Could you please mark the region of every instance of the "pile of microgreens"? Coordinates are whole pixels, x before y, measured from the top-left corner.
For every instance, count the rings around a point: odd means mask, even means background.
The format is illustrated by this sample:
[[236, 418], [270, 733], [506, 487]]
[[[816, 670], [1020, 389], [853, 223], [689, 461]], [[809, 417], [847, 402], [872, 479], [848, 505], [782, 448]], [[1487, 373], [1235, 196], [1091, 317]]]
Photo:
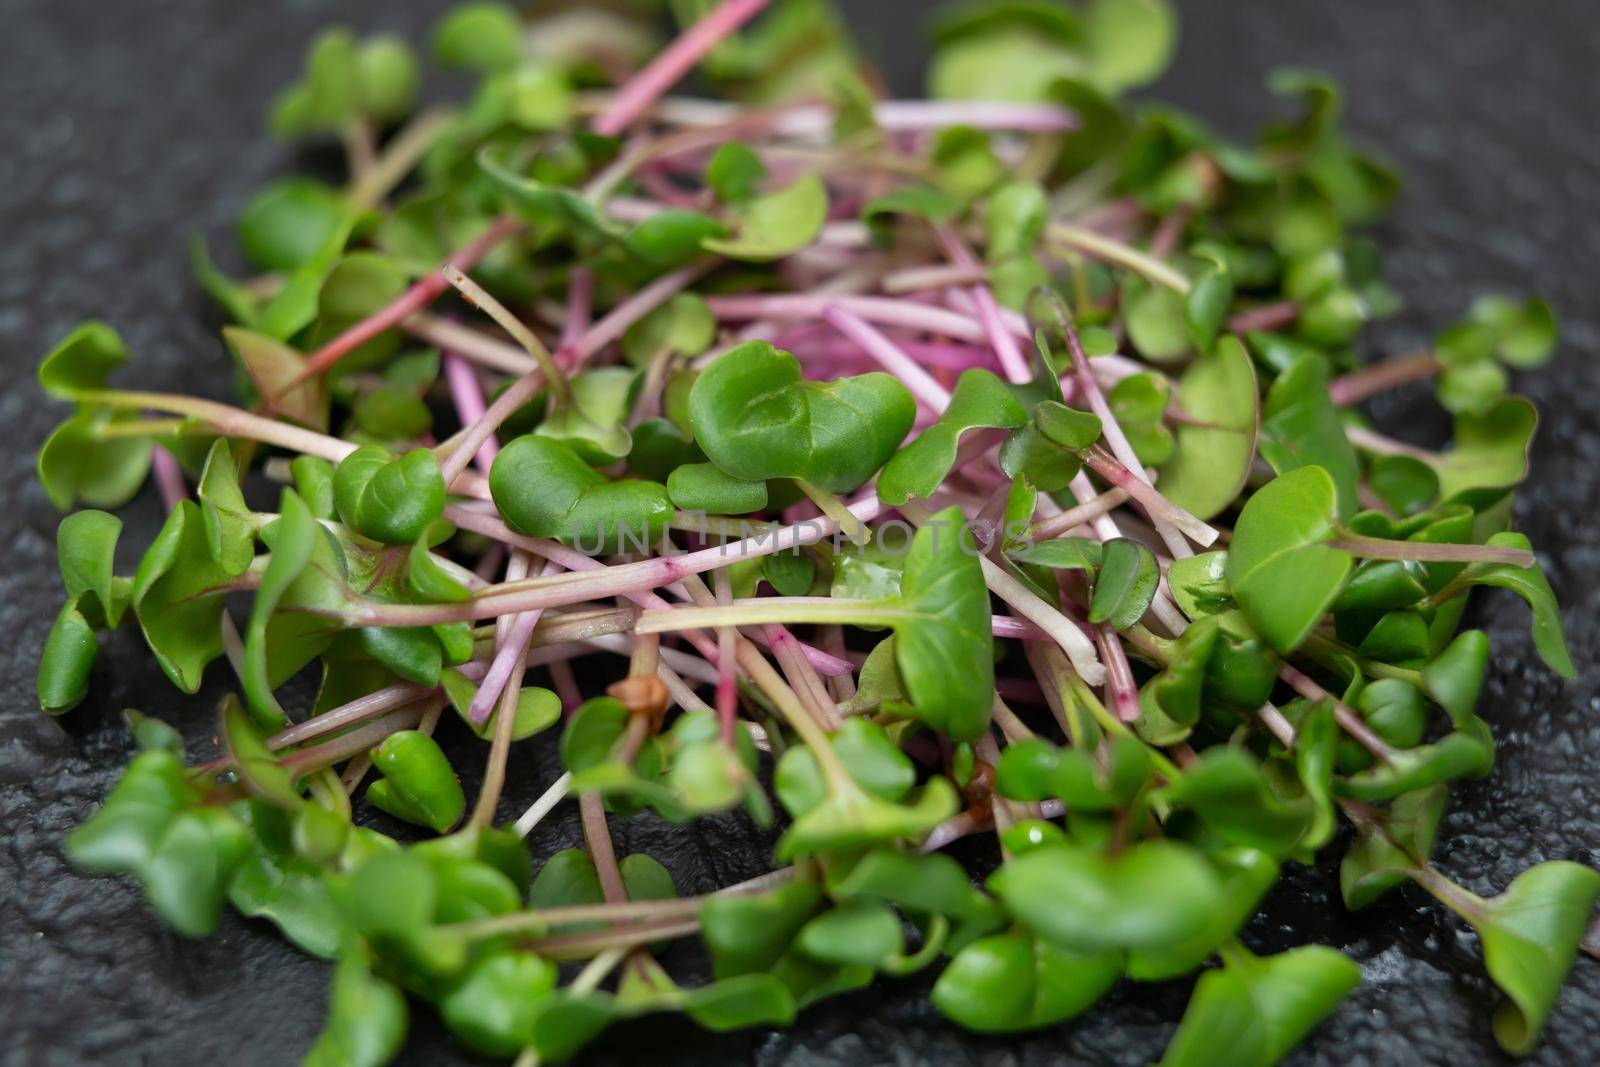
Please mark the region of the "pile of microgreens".
[[[527, 1064], [564, 1061], [616, 1019], [679, 1010], [711, 1029], [787, 1024], [812, 1001], [931, 967], [936, 1008], [979, 1033], [1051, 1026], [1086, 1010], [1114, 984], [1201, 973], [1163, 1065], [1274, 1063], [1358, 983], [1356, 964], [1322, 945], [1257, 957], [1237, 937], [1286, 862], [1307, 863], [1337, 839], [1344, 903], [1358, 909], [1411, 879], [1474, 927], [1503, 1000], [1492, 1028], [1507, 1051], [1531, 1050], [1579, 946], [1600, 876], [1574, 863], [1542, 863], [1483, 899], [1429, 863], [1451, 781], [1490, 773], [1494, 743], [1475, 707], [1489, 652], [1483, 632], [1457, 629], [1475, 586], [1510, 588], [1532, 607], [1534, 646], [1553, 671], [1572, 676], [1555, 598], [1510, 517], [1536, 419], [1505, 378], [1550, 356], [1556, 329], [1543, 303], [1484, 298], [1425, 353], [1361, 365], [1351, 349], [1364, 323], [1397, 307], [1361, 228], [1390, 202], [1396, 180], [1340, 134], [1337, 90], [1316, 74], [1280, 72], [1271, 87], [1304, 105], [1246, 148], [1165, 106], [1118, 102], [1165, 65], [1175, 20], [1162, 0], [967, 7], [942, 22], [927, 101], [880, 100], [833, 13], [814, 0], [675, 4], [686, 30], [658, 52], [647, 29], [583, 4], [528, 25], [503, 4], [467, 3], [442, 18], [432, 44], [440, 63], [482, 76], [465, 105], [414, 112], [418, 61], [401, 40], [325, 32], [271, 114], [278, 135], [343, 138], [351, 174], [343, 189], [301, 176], [274, 182], [247, 205], [236, 236], [257, 277], [233, 281], [196, 245], [199, 280], [234, 322], [223, 330], [247, 397], [241, 406], [108, 385], [127, 353], [107, 325], [83, 324], [39, 368], [46, 392], [77, 407], [39, 452], [39, 476], [59, 507], [123, 505], [153, 473], [170, 513], [132, 577], [113, 570], [120, 521], [103, 510], [75, 511], [59, 527], [63, 606], [38, 671], [43, 708], [65, 713], [86, 695], [100, 632], [133, 620], [173, 684], [192, 694], [210, 662], [226, 656], [241, 692], [221, 709], [221, 754], [190, 764], [172, 727], [129, 713], [142, 752], [69, 848], [83, 868], [135, 874], [161, 917], [185, 935], [211, 932], [223, 901], [337, 961], [327, 1025], [307, 1064], [377, 1065], [402, 1045], [410, 994], [475, 1050]], [[771, 875], [686, 899], [654, 858], [614, 855], [608, 818], [688, 820], [737, 811], [782, 830]], [[1453, 445], [1431, 452], [1373, 432], [1352, 405], [1424, 379], [1456, 418]], [[513, 825], [495, 825], [510, 745], [557, 734], [565, 771]], [[577, 800], [587, 844], [532, 868], [525, 838], [568, 797]], [[433, 734], [464, 728], [489, 742], [473, 805]], [[716, 981], [680, 988], [656, 958], [674, 938], [699, 938]], [[980, 884], [943, 847], [992, 833], [999, 859]], [[626, 656], [626, 678], [586, 695], [574, 665], [597, 654]], [[352, 817], [366, 806], [441, 836], [405, 845]], [[315, 702], [286, 711], [278, 688], [320, 662]], [[731, 103], [666, 95], [695, 66]]]

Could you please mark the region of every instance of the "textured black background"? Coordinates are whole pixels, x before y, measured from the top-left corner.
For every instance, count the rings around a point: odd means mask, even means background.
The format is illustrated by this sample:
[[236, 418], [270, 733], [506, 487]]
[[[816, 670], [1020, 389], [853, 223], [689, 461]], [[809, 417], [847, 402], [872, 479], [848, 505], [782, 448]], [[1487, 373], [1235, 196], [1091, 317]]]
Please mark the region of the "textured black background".
[[[444, 5], [426, 0], [0, 0], [0, 358], [8, 375], [0, 399], [5, 493], [0, 542], [10, 548], [0, 579], [0, 1063], [7, 1065], [296, 1063], [320, 1025], [326, 970], [260, 925], [227, 917], [217, 937], [190, 943], [164, 930], [126, 880], [79, 878], [63, 862], [61, 837], [98, 804], [130, 750], [115, 711], [129, 705], [184, 723], [202, 745], [224, 670], [193, 700], [175, 694], [130, 631], [109, 641], [86, 704], [58, 722], [35, 712], [32, 673], [59, 594], [53, 559], [54, 513], [32, 480], [32, 452], [61, 413], [32, 387], [33, 361], [78, 319], [98, 315], [119, 328], [137, 356], [140, 385], [222, 393], [227, 387], [215, 320], [187, 278], [183, 242], [198, 225], [217, 235], [260, 181], [305, 162], [260, 135], [265, 100], [294, 74], [305, 38], [331, 20], [417, 34]], [[1350, 88], [1350, 123], [1362, 141], [1394, 157], [1410, 179], [1401, 214], [1381, 235], [1409, 310], [1377, 333], [1374, 352], [1403, 352], [1459, 313], [1481, 288], [1548, 293], [1565, 319], [1565, 341], [1555, 365], [1524, 383], [1545, 414], [1533, 476], [1518, 509], [1564, 602], [1580, 680], [1564, 686], [1529, 657], [1521, 604], [1498, 594], [1477, 610], [1500, 652], [1483, 704], [1501, 747], [1494, 778], [1458, 790], [1438, 849], [1441, 866], [1477, 892], [1494, 892], [1529, 863], [1556, 857], [1593, 863], [1600, 848], [1597, 623], [1597, 384], [1600, 151], [1595, 53], [1600, 17], [1591, 0], [1186, 1], [1183, 52], [1160, 94], [1239, 134], [1272, 112], [1261, 76], [1273, 64], [1330, 69]], [[1365, 981], [1290, 1064], [1499, 1064], [1487, 1025], [1496, 996], [1483, 977], [1473, 934], [1411, 891], [1361, 917], [1343, 913], [1329, 869], [1291, 873], [1247, 935], [1265, 949], [1321, 940], [1359, 959]], [[790, 1032], [709, 1036], [675, 1021], [638, 1023], [606, 1039], [584, 1062], [720, 1065], [1139, 1064], [1157, 1057], [1186, 1000], [1188, 983], [1120, 988], [1078, 1023], [1012, 1039], [973, 1039], [945, 1023], [926, 1005], [924, 982], [890, 982], [807, 1012]], [[616, 825], [623, 851], [649, 850], [669, 862], [684, 892], [701, 892], [762, 870], [768, 844], [735, 819], [681, 832], [639, 818]], [[1593, 1063], [1600, 1055], [1600, 963], [1580, 959], [1534, 1063]], [[844, 4], [901, 92], [916, 91], [922, 3], [862, 0]], [[1384, 429], [1437, 444], [1442, 425], [1420, 390], [1384, 402], [1375, 413]], [[521, 808], [553, 771], [546, 741], [515, 752], [503, 817]], [[422, 1011], [403, 1064], [471, 1063]], [[126, 509], [125, 549], [143, 549], [160, 512], [151, 490]], [[577, 841], [571, 815], [542, 826], [532, 843], [543, 852]]]

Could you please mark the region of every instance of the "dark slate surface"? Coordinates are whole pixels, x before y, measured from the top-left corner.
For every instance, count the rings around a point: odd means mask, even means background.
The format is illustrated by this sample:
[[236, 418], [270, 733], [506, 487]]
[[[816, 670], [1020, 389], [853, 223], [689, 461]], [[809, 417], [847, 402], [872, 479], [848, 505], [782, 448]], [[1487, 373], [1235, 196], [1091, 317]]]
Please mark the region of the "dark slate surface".
[[[273, 1065], [296, 1062], [319, 1027], [327, 971], [259, 925], [228, 918], [216, 938], [188, 943], [161, 928], [126, 881], [77, 877], [62, 860], [61, 837], [96, 806], [130, 751], [115, 711], [129, 705], [188, 724], [192, 741], [203, 746], [223, 671], [193, 700], [177, 696], [129, 632], [108, 644], [88, 704], [56, 722], [34, 711], [32, 672], [59, 594], [52, 559], [56, 516], [32, 481], [31, 452], [61, 413], [30, 385], [34, 359], [81, 317], [103, 316], [126, 335], [145, 385], [223, 393], [225, 362], [210, 314], [186, 277], [183, 241], [196, 224], [222, 227], [257, 183], [297, 162], [258, 134], [264, 101], [294, 72], [305, 37], [331, 19], [416, 33], [442, 4], [413, 1], [0, 0], [0, 355], [10, 376], [0, 401], [8, 443], [0, 543], [8, 546], [0, 608], [0, 1062], [9, 1067], [113, 1063]], [[1411, 179], [1401, 217], [1381, 235], [1410, 310], [1378, 336], [1376, 351], [1401, 352], [1461, 311], [1475, 289], [1547, 292], [1564, 316], [1567, 338], [1555, 366], [1525, 384], [1546, 414], [1532, 482], [1518, 509], [1564, 602], [1580, 680], [1564, 686], [1530, 658], [1521, 606], [1502, 593], [1478, 611], [1500, 651], [1483, 706], [1501, 747], [1493, 779], [1458, 790], [1438, 851], [1442, 867], [1479, 892], [1495, 891], [1529, 863], [1551, 858], [1597, 860], [1599, 621], [1597, 368], [1600, 152], [1593, 125], [1600, 103], [1593, 51], [1600, 20], [1591, 0], [1345, 0], [1339, 4], [1187, 0], [1184, 50], [1162, 93], [1232, 131], [1246, 130], [1271, 110], [1260, 80], [1268, 66], [1289, 63], [1328, 68], [1349, 86], [1351, 124], [1364, 141], [1392, 155]], [[1414, 894], [1363, 915], [1344, 915], [1327, 869], [1293, 874], [1248, 932], [1259, 949], [1321, 940], [1360, 959], [1366, 982], [1289, 1062], [1300, 1064], [1498, 1064], [1488, 1025], [1495, 996], [1482, 974], [1472, 933]], [[1157, 1057], [1185, 1003], [1187, 983], [1119, 989], [1079, 1023], [1013, 1039], [974, 1039], [941, 1022], [916, 981], [889, 983], [806, 1013], [791, 1032], [709, 1036], [675, 1022], [634, 1024], [596, 1048], [586, 1063], [819, 1065], [1140, 1064]], [[635, 819], [617, 826], [622, 848], [661, 855], [686, 893], [706, 890], [760, 870], [767, 844], [736, 820], [685, 833]], [[1594, 1063], [1600, 1056], [1600, 963], [1581, 959], [1533, 1063]], [[917, 43], [909, 28], [919, 2], [848, 3], [903, 91], [916, 87]], [[552, 771], [546, 743], [516, 753], [504, 815], [528, 800]], [[1384, 429], [1426, 436], [1440, 427], [1423, 395], [1388, 400], [1376, 413]], [[470, 1064], [422, 1012], [403, 1064]], [[159, 516], [152, 491], [127, 508], [127, 546], [147, 545]], [[578, 839], [571, 817], [541, 828], [534, 845], [549, 851]]]

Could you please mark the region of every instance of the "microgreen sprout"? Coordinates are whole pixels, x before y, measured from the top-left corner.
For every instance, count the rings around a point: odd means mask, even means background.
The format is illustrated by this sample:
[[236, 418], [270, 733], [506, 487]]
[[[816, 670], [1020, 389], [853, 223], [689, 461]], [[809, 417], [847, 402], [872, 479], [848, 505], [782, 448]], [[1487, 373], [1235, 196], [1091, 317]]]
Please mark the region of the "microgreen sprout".
[[[305, 1063], [380, 1065], [403, 1047], [409, 1000], [427, 1002], [472, 1050], [526, 1066], [567, 1061], [611, 1023], [676, 1011], [711, 1029], [788, 1024], [811, 1001], [931, 968], [933, 1006], [977, 1034], [1051, 1027], [1089, 1010], [1118, 981], [1201, 975], [1162, 1064], [1277, 1063], [1361, 980], [1353, 961], [1322, 945], [1256, 957], [1237, 938], [1286, 863], [1341, 849], [1340, 892], [1354, 909], [1411, 880], [1477, 930], [1488, 976], [1505, 993], [1492, 1032], [1515, 1055], [1532, 1050], [1582, 939], [1600, 875], [1571, 862], [1538, 863], [1487, 899], [1450, 880], [1431, 857], [1451, 782], [1492, 773], [1493, 730], [1478, 710], [1489, 640], [1460, 622], [1475, 589], [1510, 589], [1532, 609], [1532, 647], [1557, 675], [1575, 675], [1554, 593], [1510, 508], [1538, 419], [1509, 381], [1554, 353], [1555, 319], [1542, 301], [1484, 297], [1423, 352], [1356, 365], [1360, 327], [1396, 306], [1363, 229], [1393, 197], [1395, 179], [1339, 133], [1332, 85], [1304, 73], [1274, 79], [1303, 109], [1241, 146], [1174, 112], [1125, 102], [1170, 56], [1176, 24], [1168, 0], [977, 5], [945, 24], [924, 101], [877, 100], [841, 27], [805, 0], [720, 0], [659, 51], [525, 20], [510, 5], [470, 1], [443, 16], [433, 40], [439, 62], [480, 78], [465, 104], [416, 112], [418, 58], [396, 38], [324, 34], [272, 114], [280, 136], [337, 138], [351, 166], [345, 190], [298, 178], [272, 184], [246, 208], [238, 239], [260, 278], [229, 280], [196, 244], [196, 275], [230, 320], [222, 335], [249, 386], [239, 404], [117, 387], [130, 356], [110, 325], [84, 323], [42, 361], [39, 385], [74, 409], [38, 452], [38, 475], [64, 517], [57, 541], [64, 598], [37, 671], [41, 708], [64, 715], [94, 691], [102, 632], [137, 629], [166, 677], [186, 694], [225, 656], [240, 682], [220, 713], [219, 747], [187, 763], [177, 731], [130, 712], [140, 754], [67, 846], [79, 867], [139, 878], [156, 913], [185, 936], [211, 933], [225, 901], [335, 965], [327, 1023]], [[727, 812], [776, 831], [778, 870], [752, 882], [681, 897], [672, 871], [612, 843], [618, 819], [691, 821]], [[1453, 443], [1429, 450], [1384, 436], [1349, 409], [1374, 395], [1429, 379], [1456, 423]], [[151, 479], [169, 512], [132, 574], [117, 574], [120, 508]], [[680, 987], [656, 955], [677, 938], [697, 938], [711, 955], [713, 981]], [[585, 846], [548, 855], [546, 819], [574, 799]], [[561, 774], [522, 783], [513, 745], [558, 750]], [[985, 842], [982, 882], [942, 849], [966, 835]], [[724, 102], [669, 95], [694, 68]], [[307, 707], [284, 684], [316, 663], [322, 682]], [[625, 656], [626, 676], [606, 687], [585, 661]], [[518, 816], [501, 802], [511, 787], [540, 798]]]

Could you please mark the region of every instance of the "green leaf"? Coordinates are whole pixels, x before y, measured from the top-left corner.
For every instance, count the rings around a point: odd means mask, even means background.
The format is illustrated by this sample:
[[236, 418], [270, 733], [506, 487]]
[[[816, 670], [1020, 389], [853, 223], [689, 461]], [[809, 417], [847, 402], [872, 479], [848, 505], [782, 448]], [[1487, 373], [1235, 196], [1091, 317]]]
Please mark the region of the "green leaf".
[[1340, 863], [1340, 888], [1345, 907], [1351, 910], [1364, 908], [1409, 878], [1413, 872], [1425, 865], [1431, 856], [1438, 826], [1448, 800], [1448, 786], [1436, 785], [1400, 795], [1384, 810], [1380, 828], [1361, 826]]
[[[1537, 563], [1523, 569], [1509, 564], [1476, 563], [1467, 567], [1452, 581], [1453, 586], [1487, 585], [1511, 590], [1526, 601], [1532, 611], [1532, 629], [1535, 646], [1544, 662], [1562, 678], [1576, 678], [1576, 670], [1567, 647], [1560, 609], [1550, 585]], [[1487, 541], [1487, 545], [1532, 550], [1526, 535], [1511, 531], [1493, 534]]]
[[900, 614], [888, 620], [896, 631], [895, 652], [900, 674], [920, 719], [957, 740], [971, 740], [987, 729], [993, 694], [993, 659], [988, 588], [977, 556], [962, 548], [962, 514], [953, 506], [931, 517], [916, 534], [905, 562], [901, 586]]
[[876, 968], [903, 948], [901, 921], [894, 911], [886, 905], [872, 900], [860, 899], [841, 904], [808, 921], [797, 936], [796, 947], [815, 960], [842, 965], [857, 964]]
[[1160, 575], [1153, 553], [1140, 542], [1126, 538], [1114, 538], [1104, 543], [1089, 610], [1089, 620], [1093, 623], [1109, 623], [1114, 629], [1121, 630], [1133, 625], [1144, 615], [1154, 597]]
[[837, 900], [865, 897], [889, 901], [908, 911], [964, 919], [984, 918], [995, 915], [993, 903], [973, 886], [965, 871], [958, 862], [946, 855], [906, 853], [892, 848], [880, 848], [867, 853], [851, 865], [832, 867], [828, 872], [828, 891]]
[[958, 796], [947, 778], [935, 776], [907, 803], [893, 804], [878, 800], [859, 790], [833, 791], [820, 803], [797, 818], [779, 842], [777, 853], [780, 859], [789, 860], [811, 855], [894, 841], [921, 841], [936, 825], [955, 814], [959, 806]]
[[875, 372], [825, 383], [804, 381], [797, 359], [763, 341], [750, 341], [720, 356], [695, 381], [689, 400], [689, 413], [696, 441], [715, 464], [729, 474], [748, 481], [798, 477], [831, 492], [849, 492], [868, 480], [889, 458], [911, 427], [916, 405], [908, 390], [889, 374]]
[[404, 1042], [408, 1019], [408, 1011], [404, 995], [391, 983], [372, 974], [363, 949], [353, 947], [345, 950], [334, 972], [326, 1024], [303, 1062], [301, 1067], [381, 1067], [398, 1054]]
[[1084, 29], [1084, 42], [1093, 81], [1107, 92], [1115, 93], [1153, 81], [1165, 70], [1177, 47], [1177, 14], [1166, 0], [1091, 0], [1087, 8]]
[[693, 293], [680, 293], [642, 318], [624, 333], [621, 344], [624, 353], [634, 366], [645, 367], [663, 348], [674, 354], [697, 356], [707, 350], [715, 338], [716, 320], [703, 298]]
[[1194, 281], [1185, 299], [1185, 313], [1191, 339], [1202, 351], [1211, 347], [1225, 322], [1234, 292], [1234, 283], [1231, 273], [1225, 264], [1213, 262]]
[[100, 438], [99, 427], [132, 420], [133, 413], [96, 410], [82, 410], [58, 426], [41, 446], [36, 461], [36, 473], [51, 503], [64, 512], [80, 502], [97, 507], [116, 508], [130, 501], [144, 483], [150, 467], [153, 442], [145, 437]]
[[253, 196], [240, 216], [236, 229], [240, 246], [255, 267], [262, 271], [290, 271], [313, 259], [336, 233], [348, 209], [340, 195], [326, 184], [308, 177], [296, 176], [269, 183]]
[[333, 490], [335, 467], [322, 457], [298, 456], [290, 464], [296, 490], [315, 516], [319, 519], [332, 521], [336, 516]]
[[82, 393], [104, 389], [110, 373], [127, 361], [128, 353], [118, 333], [103, 322], [92, 320], [76, 326], [40, 363], [37, 373], [39, 383], [46, 393], [59, 399], [74, 400]]
[[79, 704], [87, 694], [89, 676], [98, 653], [98, 643], [94, 627], [87, 620], [80, 608], [84, 593], [69, 598], [63, 605], [51, 627], [42, 651], [36, 676], [36, 693], [41, 709], [51, 714], [62, 714]]
[[1008, 553], [1014, 560], [1060, 570], [1075, 570], [1084, 572], [1086, 579], [1092, 581], [1101, 564], [1102, 542], [1077, 537], [1062, 537], [1044, 541], [1031, 543]]
[[754, 197], [757, 187], [766, 174], [766, 169], [755, 152], [741, 142], [731, 141], [721, 145], [712, 156], [706, 168], [705, 181], [718, 200], [725, 204], [735, 204], [747, 201]]
[[237, 468], [227, 441], [219, 438], [208, 452], [197, 489], [207, 540], [213, 559], [230, 575], [242, 574], [249, 566], [254, 556], [255, 526], [251, 510], [245, 501], [238, 480]]
[[1212, 518], [1233, 502], [1244, 485], [1255, 455], [1259, 400], [1254, 368], [1246, 349], [1235, 337], [1225, 337], [1187, 368], [1177, 384], [1175, 403], [1186, 418], [1177, 424], [1172, 457], [1159, 467], [1161, 492], [1173, 503], [1204, 520]]
[[1312, 464], [1324, 469], [1337, 487], [1337, 516], [1345, 520], [1359, 509], [1356, 489], [1359, 478], [1359, 463], [1328, 392], [1328, 369], [1326, 360], [1319, 355], [1309, 353], [1296, 359], [1272, 384], [1262, 410], [1260, 453], [1280, 475]]
[[760, 893], [717, 895], [708, 898], [699, 910], [702, 937], [712, 957], [717, 979], [766, 971], [788, 950], [790, 944], [822, 901], [822, 892], [815, 882], [799, 879]]
[[401, 818], [421, 823], [439, 833], [446, 832], [459, 821], [465, 811], [465, 796], [459, 781], [439, 746], [430, 736], [414, 730], [403, 730], [390, 735], [373, 754], [373, 765], [384, 777], [368, 788], [368, 799], [381, 808]]
[[520, 174], [510, 162], [508, 155], [491, 146], [478, 153], [478, 165], [504, 195], [515, 213], [531, 222], [545, 226], [555, 222], [586, 238], [609, 241], [620, 236], [620, 228], [611, 220], [604, 217], [593, 203], [568, 186], [542, 181]]
[[782, 258], [812, 243], [820, 232], [827, 217], [828, 199], [825, 187], [816, 175], [808, 174], [786, 188], [757, 197], [741, 208], [734, 223], [734, 235], [727, 238], [707, 237], [700, 242], [705, 249], [733, 259], [756, 262], [763, 262]]
[[938, 488], [954, 465], [961, 436], [975, 428], [1015, 429], [1027, 422], [1027, 414], [1008, 388], [991, 371], [972, 369], [962, 373], [952, 394], [950, 404], [937, 421], [892, 457], [881, 472], [878, 484], [879, 499], [891, 504], [901, 504], [912, 498], [927, 498]]
[[[1227, 555], [1225, 551], [1216, 550], [1173, 561], [1167, 575], [1170, 590], [1177, 605], [1192, 621], [1230, 610], [1235, 606], [1226, 578]], [[1164, 491], [1169, 487], [1163, 484]]]
[[407, 42], [396, 34], [377, 34], [363, 42], [357, 57], [363, 109], [368, 118], [379, 124], [390, 124], [404, 118], [415, 105], [420, 76], [416, 56]]
[[436, 25], [433, 32], [433, 50], [441, 66], [478, 71], [492, 71], [514, 66], [520, 58], [524, 27], [516, 10], [508, 4], [484, 1], [457, 4]]
[[609, 482], [589, 465], [566, 443], [538, 435], [524, 435], [511, 442], [498, 454], [490, 471], [491, 496], [511, 527], [528, 536], [556, 538], [588, 548], [615, 545], [622, 541], [643, 546], [655, 543], [672, 515], [672, 505], [664, 486], [648, 481]]
[[[916, 771], [910, 760], [892, 741], [881, 726], [867, 719], [853, 717], [845, 720], [830, 738], [836, 753], [853, 780], [872, 796], [888, 802], [900, 801], [916, 783]], [[779, 800], [792, 815], [797, 817], [811, 811], [826, 799], [827, 787], [814, 754], [803, 745], [788, 749], [778, 762], [773, 781]]]
[[250, 793], [277, 806], [292, 810], [302, 807], [301, 792], [291, 771], [284, 767], [272, 753], [259, 730], [237, 698], [230, 695], [224, 701], [220, 718], [220, 732], [227, 746], [228, 754], [241, 782]]
[[1367, 483], [1380, 500], [1398, 515], [1407, 516], [1424, 509], [1439, 496], [1439, 480], [1432, 468], [1422, 461], [1410, 456], [1376, 456], [1368, 466]]
[[56, 540], [58, 565], [68, 598], [83, 597], [82, 607], [100, 618], [107, 627], [116, 627], [126, 606], [126, 594], [118, 588], [119, 583], [114, 574], [114, 551], [123, 526], [120, 519], [104, 511], [86, 510], [65, 516], [58, 527]]
[[870, 225], [877, 223], [884, 215], [905, 215], [942, 223], [954, 217], [963, 206], [959, 199], [931, 186], [911, 184], [899, 187], [868, 202], [861, 210], [861, 218]]
[[1012, 182], [998, 188], [988, 198], [984, 218], [987, 236], [985, 252], [989, 262], [996, 263], [1009, 257], [1031, 252], [1042, 233], [1048, 218], [1048, 203], [1043, 189], [1035, 182]]
[[1360, 981], [1360, 969], [1344, 955], [1332, 949], [1313, 944], [1268, 957], [1254, 957], [1240, 948], [1227, 954], [1225, 967], [1202, 974], [1179, 1028], [1161, 1061], [1160, 1067], [1199, 1067], [1225, 1061], [1243, 1067], [1271, 1067], [1304, 1038]]
[[205, 665], [222, 653], [220, 622], [223, 607], [222, 594], [232, 577], [212, 560], [200, 509], [191, 500], [180, 501], [146, 553], [134, 577], [132, 605], [148, 643], [166, 675], [185, 693], [197, 692]]
[[1321, 467], [1306, 466], [1281, 474], [1252, 496], [1241, 511], [1224, 570], [1236, 600], [1253, 627], [1279, 652], [1291, 651], [1303, 641], [1338, 594], [1353, 563], [1349, 553], [1320, 544], [1334, 536], [1335, 483]]
[[362, 535], [389, 545], [412, 544], [443, 514], [445, 488], [437, 457], [430, 449], [416, 449], [398, 457], [377, 446], [361, 446], [337, 465], [334, 482], [335, 503], [342, 521]]
[[1496, 1039], [1505, 1050], [1519, 1056], [1532, 1052], [1588, 927], [1591, 911], [1600, 892], [1600, 873], [1572, 862], [1550, 861], [1523, 871], [1501, 895], [1483, 902], [1482, 908], [1461, 911], [1482, 938], [1486, 969], [1510, 1000], [1497, 1011], [1493, 1022]]
[[555, 965], [530, 952], [505, 950], [480, 957], [457, 986], [439, 1001], [440, 1013], [452, 1033], [481, 1054], [504, 1057], [514, 1056], [533, 1041], [535, 1015], [538, 1004], [555, 991], [558, 973]]
[[1058, 747], [1038, 738], [1023, 739], [1007, 747], [995, 772], [995, 787], [1004, 797], [1033, 803], [1054, 796], [1076, 811], [1105, 811], [1128, 805], [1146, 785], [1150, 772], [1150, 759], [1143, 745], [1131, 737], [1119, 737], [1108, 742], [1101, 758], [1079, 749]]
[[739, 515], [764, 510], [768, 504], [768, 491], [766, 481], [748, 481], [729, 475], [714, 463], [684, 463], [672, 471], [667, 480], [667, 491], [676, 507], [691, 512], [703, 512], [715, 515]]
[[[1013, 858], [989, 878], [989, 886], [1011, 912], [1042, 936], [1062, 947], [1083, 953], [1154, 948], [1210, 928], [1226, 902], [1221, 883], [1202, 855], [1190, 847], [1173, 841], [1157, 840], [1136, 843], [1113, 858], [1083, 848], [1064, 846], [1042, 847]], [[1072, 908], [1060, 907], [1062, 899], [1075, 902]]]
[[284, 488], [281, 499], [280, 518], [275, 525], [270, 556], [255, 595], [246, 635], [241, 681], [252, 713], [263, 724], [278, 727], [286, 725], [288, 719], [273, 693], [267, 666], [268, 624], [280, 601], [310, 563], [319, 543], [322, 531], [310, 511], [292, 489]]
[[1212, 831], [1228, 843], [1257, 848], [1279, 857], [1287, 854], [1308, 830], [1312, 811], [1310, 801], [1285, 799], [1273, 791], [1258, 761], [1242, 750], [1219, 745], [1203, 753], [1195, 763], [1186, 768], [1181, 779], [1158, 794], [1167, 802], [1192, 808]]
[[1470, 312], [1471, 319], [1488, 327], [1494, 335], [1497, 354], [1502, 361], [1517, 369], [1529, 369], [1543, 365], [1554, 355], [1559, 333], [1554, 314], [1543, 299], [1531, 298], [1521, 304], [1504, 296], [1483, 296], [1475, 301]]
[[[533, 686], [524, 686], [520, 691], [514, 717], [512, 740], [521, 740], [543, 731], [559, 722], [561, 717], [561, 699], [550, 690]], [[441, 681], [454, 709], [465, 719], [479, 687], [453, 668], [441, 672]], [[499, 709], [498, 705], [483, 724], [469, 723], [474, 732], [486, 740], [493, 738]]]
[[290, 387], [306, 370], [306, 359], [296, 350], [272, 336], [233, 326], [223, 328], [224, 339], [249, 376], [258, 395], [272, 398], [275, 410], [289, 419], [314, 429], [323, 430], [328, 426], [330, 400], [324, 378], [319, 375], [309, 376]]
[[967, 1029], [981, 1033], [1005, 1033], [1053, 1025], [1081, 1013], [1099, 999], [1115, 981], [1121, 969], [1121, 953], [1077, 954], [1020, 931], [981, 938], [960, 949], [940, 976], [929, 997], [943, 1014]]
[[1466, 490], [1481, 488], [1502, 488], [1518, 484], [1527, 476], [1529, 451], [1538, 422], [1536, 410], [1526, 398], [1506, 396], [1481, 414], [1462, 412], [1455, 417], [1454, 447], [1429, 462], [1438, 477], [1440, 495], [1447, 500]]
[[1190, 351], [1195, 337], [1189, 326], [1188, 308], [1184, 296], [1166, 287], [1154, 285], [1140, 278], [1131, 278], [1124, 284], [1123, 301], [1123, 319], [1129, 339], [1137, 350], [1149, 360], [1160, 362], [1177, 359]]

